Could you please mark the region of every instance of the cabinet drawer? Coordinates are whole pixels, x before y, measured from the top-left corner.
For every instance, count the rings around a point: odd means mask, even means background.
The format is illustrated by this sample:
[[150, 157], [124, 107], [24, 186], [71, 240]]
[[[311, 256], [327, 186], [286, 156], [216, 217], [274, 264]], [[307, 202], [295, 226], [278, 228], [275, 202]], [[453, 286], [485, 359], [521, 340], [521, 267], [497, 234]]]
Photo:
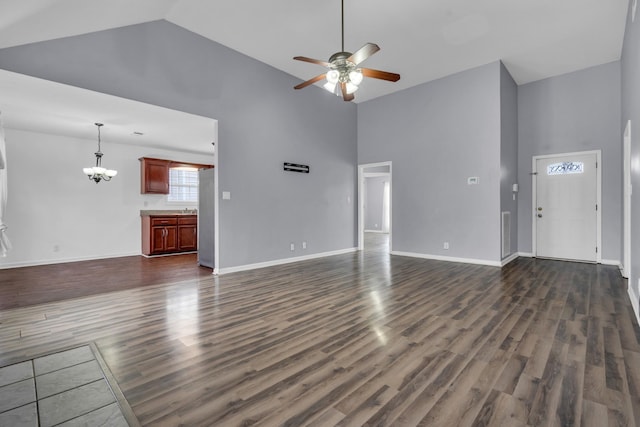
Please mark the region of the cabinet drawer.
[[195, 216], [181, 216], [183, 217], [178, 217], [178, 224], [181, 225], [197, 225], [197, 217]]
[[151, 226], [175, 225], [177, 225], [177, 218], [175, 217], [151, 217]]

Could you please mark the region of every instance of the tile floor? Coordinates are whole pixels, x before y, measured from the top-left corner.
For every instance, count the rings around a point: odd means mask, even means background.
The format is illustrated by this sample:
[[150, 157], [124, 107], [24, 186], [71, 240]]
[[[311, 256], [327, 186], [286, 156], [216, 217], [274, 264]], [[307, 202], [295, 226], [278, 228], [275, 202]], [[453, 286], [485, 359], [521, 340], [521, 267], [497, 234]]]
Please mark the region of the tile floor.
[[0, 368], [0, 427], [45, 426], [96, 426], [125, 427], [129, 426], [105, 377], [103, 372], [90, 347], [88, 345]]

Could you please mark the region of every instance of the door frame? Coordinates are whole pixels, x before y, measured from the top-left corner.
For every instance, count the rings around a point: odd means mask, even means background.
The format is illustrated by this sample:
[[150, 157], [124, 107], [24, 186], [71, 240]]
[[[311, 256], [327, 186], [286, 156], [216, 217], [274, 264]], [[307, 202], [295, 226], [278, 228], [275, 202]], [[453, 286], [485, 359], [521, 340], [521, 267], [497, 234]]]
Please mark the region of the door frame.
[[363, 164], [358, 165], [358, 250], [364, 250], [364, 230], [365, 226], [364, 221], [364, 204], [365, 198], [364, 194], [365, 184], [365, 169], [375, 167], [388, 166], [389, 170], [388, 174], [389, 178], [389, 252], [392, 252], [392, 233], [393, 223], [392, 219], [393, 215], [393, 207], [392, 162], [388, 161], [375, 163]]
[[537, 192], [537, 182], [536, 178], [537, 172], [537, 160], [545, 159], [564, 156], [589, 155], [596, 154], [596, 161], [598, 166], [596, 170], [596, 201], [598, 208], [596, 212], [596, 245], [598, 249], [596, 255], [596, 263], [602, 263], [602, 257], [601, 214], [602, 213], [601, 190], [601, 173], [602, 167], [601, 154], [601, 150], [591, 150], [587, 151], [532, 156], [532, 171], [531, 175], [532, 185], [532, 206], [531, 210], [532, 232], [532, 253], [535, 258], [537, 255], [537, 224], [536, 220]]
[[631, 276], [631, 196], [632, 192], [631, 177], [631, 120], [628, 120], [625, 127], [623, 138], [623, 183], [624, 187], [623, 194], [623, 264], [622, 273], [623, 277], [628, 278]]

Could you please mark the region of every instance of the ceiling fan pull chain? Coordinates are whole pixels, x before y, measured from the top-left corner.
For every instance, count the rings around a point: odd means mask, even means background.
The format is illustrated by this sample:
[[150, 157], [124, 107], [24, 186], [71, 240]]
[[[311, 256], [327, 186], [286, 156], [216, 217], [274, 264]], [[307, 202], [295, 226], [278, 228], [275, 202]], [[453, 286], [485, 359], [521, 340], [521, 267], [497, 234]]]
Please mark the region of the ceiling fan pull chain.
[[343, 52], [345, 51], [344, 44], [344, 0], [341, 0], [341, 10], [342, 24], [342, 28], [341, 35], [342, 33], [341, 46], [341, 51]]

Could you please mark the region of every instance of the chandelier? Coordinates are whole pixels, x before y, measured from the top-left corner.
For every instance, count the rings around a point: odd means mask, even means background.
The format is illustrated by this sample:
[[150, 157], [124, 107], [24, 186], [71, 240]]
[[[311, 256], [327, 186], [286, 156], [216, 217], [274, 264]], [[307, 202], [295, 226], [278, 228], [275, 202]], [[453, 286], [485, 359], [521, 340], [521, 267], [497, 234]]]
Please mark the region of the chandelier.
[[96, 158], [96, 165], [93, 167], [83, 168], [83, 173], [87, 175], [89, 179], [94, 181], [98, 183], [102, 180], [109, 181], [118, 174], [116, 170], [107, 169], [101, 166], [101, 159], [103, 155], [101, 151], [101, 147], [100, 128], [104, 125], [101, 123], [94, 123], [98, 128], [98, 150], [95, 154]]

